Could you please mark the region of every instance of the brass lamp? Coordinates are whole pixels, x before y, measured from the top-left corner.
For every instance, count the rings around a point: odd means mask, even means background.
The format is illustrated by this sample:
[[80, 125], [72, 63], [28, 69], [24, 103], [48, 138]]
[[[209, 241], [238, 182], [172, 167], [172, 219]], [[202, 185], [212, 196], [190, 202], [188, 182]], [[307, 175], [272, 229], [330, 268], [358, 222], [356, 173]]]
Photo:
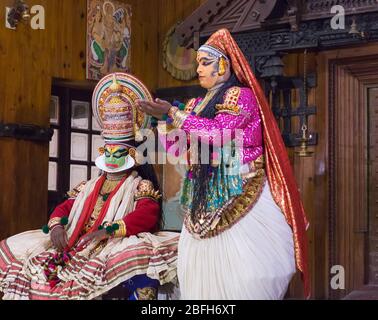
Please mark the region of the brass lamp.
[[365, 37], [365, 33], [358, 30], [358, 26], [356, 22], [356, 18], [354, 16], [352, 19], [351, 29], [350, 27], [349, 34], [350, 34], [354, 36], [361, 36], [359, 37], [363, 38]]
[[[294, 152], [300, 157], [308, 157], [313, 156], [314, 152], [309, 150], [308, 148], [308, 144], [312, 137], [311, 135], [307, 135], [308, 128], [307, 123], [308, 125], [307, 117], [305, 117], [301, 129], [302, 133], [302, 137], [298, 139], [300, 141], [300, 145], [299, 149]], [[305, 49], [304, 54], [304, 73], [303, 88], [304, 92], [305, 106], [307, 107], [308, 102], [307, 97], [307, 49]]]
[[313, 155], [314, 153], [314, 152], [308, 149], [308, 142], [309, 142], [311, 138], [311, 134], [310, 136], [307, 136], [307, 132], [308, 128], [307, 128], [306, 124], [303, 124], [302, 129], [302, 137], [298, 140], [302, 143], [301, 144], [298, 151], [297, 149], [295, 152], [299, 157], [309, 157]]

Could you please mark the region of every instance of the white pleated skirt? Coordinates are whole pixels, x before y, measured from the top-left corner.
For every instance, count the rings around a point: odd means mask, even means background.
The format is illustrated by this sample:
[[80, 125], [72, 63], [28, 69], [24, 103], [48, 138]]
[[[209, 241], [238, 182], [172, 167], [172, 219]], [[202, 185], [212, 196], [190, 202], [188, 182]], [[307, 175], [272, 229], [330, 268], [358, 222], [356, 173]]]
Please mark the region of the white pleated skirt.
[[236, 224], [216, 237], [201, 240], [195, 239], [183, 226], [178, 249], [178, 278], [180, 287], [181, 299], [188, 300], [272, 300], [283, 299], [291, 279], [296, 272], [293, 237], [292, 231], [280, 209], [273, 200], [268, 182], [267, 182], [259, 199], [251, 211]]

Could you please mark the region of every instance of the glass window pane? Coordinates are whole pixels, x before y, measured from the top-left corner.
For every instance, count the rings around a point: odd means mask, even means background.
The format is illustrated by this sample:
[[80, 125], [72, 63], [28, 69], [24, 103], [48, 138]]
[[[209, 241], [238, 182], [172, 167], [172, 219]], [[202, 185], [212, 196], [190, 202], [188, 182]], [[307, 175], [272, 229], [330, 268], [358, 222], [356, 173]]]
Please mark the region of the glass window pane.
[[92, 116], [92, 130], [95, 131], [101, 131], [101, 128], [97, 121], [95, 117]]
[[92, 138], [92, 161], [95, 161], [96, 159], [100, 154], [98, 149], [101, 147], [103, 147], [105, 142], [104, 142], [103, 138], [99, 135], [93, 135]]
[[88, 129], [89, 117], [89, 102], [72, 100], [72, 115], [71, 124], [72, 128], [83, 129]]
[[71, 133], [71, 160], [84, 161], [88, 161], [88, 136], [87, 134], [75, 133]]
[[59, 133], [57, 129], [54, 129], [54, 133], [52, 138], [49, 144], [49, 157], [53, 157], [57, 158], [58, 156], [58, 137]]
[[59, 97], [57, 96], [51, 96], [50, 103], [50, 123], [55, 124], [59, 124]]
[[82, 182], [88, 180], [87, 177], [87, 166], [77, 165], [71, 165], [70, 168], [70, 189], [72, 189]]
[[100, 172], [100, 171], [96, 166], [92, 166], [91, 169], [91, 179], [97, 178], [99, 176]]
[[56, 162], [49, 162], [48, 181], [48, 190], [51, 191], [57, 191], [57, 170], [58, 166]]

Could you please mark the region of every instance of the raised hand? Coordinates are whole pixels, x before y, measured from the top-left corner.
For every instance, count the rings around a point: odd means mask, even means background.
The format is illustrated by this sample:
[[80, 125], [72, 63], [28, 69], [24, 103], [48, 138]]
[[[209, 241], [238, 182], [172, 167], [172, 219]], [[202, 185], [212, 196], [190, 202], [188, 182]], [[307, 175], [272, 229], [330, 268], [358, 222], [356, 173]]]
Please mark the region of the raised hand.
[[139, 99], [135, 101], [137, 106], [139, 110], [153, 116], [158, 119], [162, 119], [164, 114], [167, 114], [172, 105], [167, 101], [159, 99], [155, 99], [155, 101], [141, 100]]

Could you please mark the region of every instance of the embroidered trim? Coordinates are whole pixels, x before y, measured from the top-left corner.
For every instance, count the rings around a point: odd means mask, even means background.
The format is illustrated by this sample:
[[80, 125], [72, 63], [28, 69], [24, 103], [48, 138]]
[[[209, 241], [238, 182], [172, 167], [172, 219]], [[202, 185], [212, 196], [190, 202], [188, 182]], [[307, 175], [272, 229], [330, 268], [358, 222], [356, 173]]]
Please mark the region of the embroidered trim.
[[79, 193], [84, 190], [85, 184], [86, 186], [86, 181], [84, 181], [82, 182], [71, 190], [67, 192], [69, 199], [76, 199]]
[[184, 111], [188, 113], [190, 113], [193, 109], [195, 105], [196, 100], [197, 99], [193, 98], [189, 100], [186, 105]]
[[154, 190], [153, 184], [151, 181], [147, 180], [143, 180], [139, 183], [138, 187], [138, 191], [136, 192], [134, 197], [135, 201], [138, 201], [142, 199], [146, 199], [147, 198], [155, 201], [159, 201], [159, 200], [162, 196], [159, 191], [160, 190]]
[[239, 99], [241, 91], [241, 87], [233, 87], [229, 89], [228, 89], [224, 97], [224, 100], [223, 104], [217, 104], [216, 107], [217, 110], [216, 114], [224, 112], [224, 113], [228, 113], [234, 115], [240, 115], [240, 107], [238, 104]]
[[119, 229], [114, 232], [114, 237], [126, 237], [127, 232], [127, 228], [125, 222], [122, 220], [118, 220], [113, 223], [119, 225]]
[[105, 240], [101, 240], [94, 248], [90, 250], [89, 254], [89, 258], [90, 257], [94, 254], [99, 252], [106, 247], [108, 239], [103, 239]]
[[254, 177], [245, 181], [243, 188], [243, 193], [239, 196], [235, 197], [228, 202], [221, 208], [214, 212], [210, 212], [201, 217], [198, 222], [194, 224], [191, 219], [190, 213], [186, 213], [184, 220], [184, 223], [187, 229], [195, 238], [202, 239], [210, 238], [216, 236], [229, 229], [247, 214], [253, 207], [259, 198], [265, 185], [266, 179], [265, 169], [258, 169]]
[[189, 115], [189, 114], [184, 111], [178, 110], [178, 112], [177, 110], [173, 116], [173, 121], [172, 125], [176, 128], [181, 128], [183, 125], [185, 121]]
[[216, 114], [221, 113], [227, 113], [238, 116], [239, 114], [240, 116], [240, 107], [237, 105], [230, 105], [222, 104], [218, 104], [217, 103], [216, 108], [218, 111], [217, 110]]
[[256, 160], [252, 161], [248, 164], [248, 173], [246, 173], [242, 174], [243, 179], [248, 179], [252, 178], [256, 176], [256, 172], [260, 169], [264, 169], [265, 167], [265, 159], [264, 155], [260, 155]]
[[55, 226], [60, 225], [61, 225], [61, 218], [59, 217], [55, 218], [53, 218], [49, 220], [48, 225], [48, 227], [51, 231]]
[[143, 288], [137, 288], [135, 292], [134, 291], [134, 296], [136, 299], [137, 300], [156, 300], [157, 296], [156, 293], [156, 289], [151, 287], [147, 287]]
[[223, 104], [227, 106], [237, 106], [241, 92], [241, 88], [239, 87], [230, 87], [232, 88], [228, 89], [225, 95]]

